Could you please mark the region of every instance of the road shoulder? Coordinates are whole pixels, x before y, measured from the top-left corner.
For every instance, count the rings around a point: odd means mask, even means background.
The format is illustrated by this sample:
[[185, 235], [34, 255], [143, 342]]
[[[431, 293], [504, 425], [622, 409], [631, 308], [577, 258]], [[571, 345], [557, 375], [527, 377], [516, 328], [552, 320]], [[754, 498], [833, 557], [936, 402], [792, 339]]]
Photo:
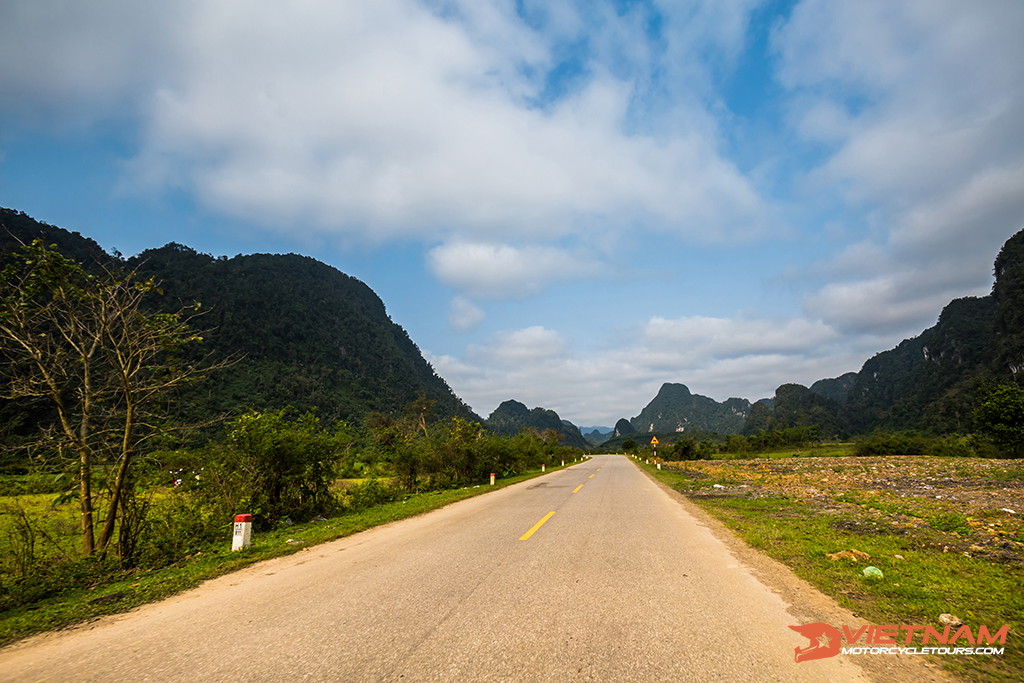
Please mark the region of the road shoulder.
[[[677, 491], [659, 481], [643, 468], [637, 467], [642, 472], [673, 500], [724, 544], [739, 562], [749, 568], [757, 579], [786, 602], [795, 620], [794, 625], [820, 622], [837, 625], [859, 625], [865, 623], [861, 617], [837, 604], [833, 599], [793, 573], [790, 568], [749, 546], [722, 523]], [[849, 658], [872, 679], [894, 681], [903, 680], [944, 682], [957, 680], [948, 674], [933, 660], [918, 656], [888, 655], [860, 655]]]

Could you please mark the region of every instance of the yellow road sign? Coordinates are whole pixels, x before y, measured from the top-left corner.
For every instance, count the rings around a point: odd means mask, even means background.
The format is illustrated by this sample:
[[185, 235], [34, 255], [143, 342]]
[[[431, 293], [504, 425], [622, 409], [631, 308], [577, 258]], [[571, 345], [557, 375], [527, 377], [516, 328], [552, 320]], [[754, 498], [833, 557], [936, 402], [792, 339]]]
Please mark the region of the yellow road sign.
[[657, 445], [660, 443], [656, 436], [653, 436], [650, 442], [651, 445]]

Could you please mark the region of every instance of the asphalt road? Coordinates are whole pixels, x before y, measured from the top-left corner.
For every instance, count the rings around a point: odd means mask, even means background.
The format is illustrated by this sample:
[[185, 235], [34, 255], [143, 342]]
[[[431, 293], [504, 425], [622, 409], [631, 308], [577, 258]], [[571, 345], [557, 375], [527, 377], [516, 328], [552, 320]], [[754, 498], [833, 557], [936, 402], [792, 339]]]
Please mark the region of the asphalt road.
[[787, 627], [806, 622], [778, 592], [769, 588], [707, 527], [623, 456], [597, 456], [593, 460], [428, 514], [260, 564], [210, 582], [189, 593], [69, 631], [41, 636], [0, 650], [0, 681], [107, 681], [480, 681], [849, 681], [873, 678], [848, 656], [795, 664], [794, 648], [808, 643]]

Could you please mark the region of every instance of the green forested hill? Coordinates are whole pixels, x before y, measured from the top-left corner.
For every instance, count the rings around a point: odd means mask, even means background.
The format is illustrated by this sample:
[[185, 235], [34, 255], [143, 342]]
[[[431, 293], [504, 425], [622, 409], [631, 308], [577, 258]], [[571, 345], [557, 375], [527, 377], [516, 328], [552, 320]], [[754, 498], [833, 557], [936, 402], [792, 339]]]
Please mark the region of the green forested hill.
[[759, 429], [782, 431], [791, 428], [817, 426], [821, 428], [821, 435], [830, 439], [849, 436], [851, 430], [845, 415], [836, 401], [798, 384], [786, 384], [778, 387], [770, 408], [764, 403], [757, 403], [752, 411], [744, 433], [753, 434]]
[[836, 401], [836, 419], [840, 425], [849, 425], [853, 433], [867, 433], [877, 429], [896, 430], [921, 430], [939, 434], [972, 431], [972, 414], [979, 388], [985, 381], [1008, 382], [1020, 381], [1024, 367], [1024, 231], [1020, 231], [1007, 241], [995, 261], [993, 290], [989, 296], [957, 298], [944, 308], [936, 324], [919, 335], [869, 359], [858, 373], [815, 383], [811, 389]]
[[242, 355], [239, 363], [217, 373], [200, 387], [202, 412], [243, 407], [265, 409], [289, 405], [301, 410], [317, 407], [322, 418], [329, 420], [359, 420], [369, 412], [396, 413], [423, 394], [435, 403], [436, 416], [456, 415], [479, 420], [436, 374], [404, 330], [390, 320], [380, 299], [366, 284], [312, 258], [296, 255], [259, 254], [216, 259], [174, 243], [143, 253], [130, 262], [141, 274], [154, 276], [163, 283], [165, 304], [169, 309], [198, 300], [207, 311], [201, 324], [210, 330], [208, 347], [219, 357]]
[[498, 406], [490, 415], [485, 423], [486, 428], [496, 434], [514, 435], [525, 429], [531, 429], [540, 432], [550, 430], [558, 432], [561, 444], [577, 448], [586, 449], [589, 445], [577, 427], [562, 420], [555, 411], [537, 407], [529, 410], [524, 404], [514, 400], [507, 400]]
[[[435, 373], [405, 331], [388, 317], [383, 303], [367, 285], [309, 257], [261, 254], [217, 259], [180, 245], [170, 244], [129, 259], [124, 265], [160, 281], [163, 294], [152, 302], [157, 307], [172, 309], [199, 301], [205, 314], [198, 319], [205, 341], [199, 351], [216, 359], [238, 357], [238, 362], [188, 390], [183, 397], [184, 412], [192, 419], [239, 412], [248, 408], [262, 410], [290, 406], [300, 411], [315, 407], [324, 421], [358, 421], [371, 412], [397, 413], [421, 395], [434, 402], [435, 417], [458, 416], [481, 421]], [[1, 216], [5, 255], [20, 241], [29, 241], [40, 236], [77, 260], [115, 262], [116, 257], [105, 254], [96, 243], [75, 233], [41, 224], [20, 213], [4, 210]], [[10, 424], [18, 422], [9, 405], [0, 408]]]
[[939, 433], [969, 430], [971, 413], [979, 383], [984, 379], [997, 377], [994, 365], [997, 347], [994, 328], [995, 308], [993, 297], [957, 299], [945, 307], [936, 325], [914, 338], [906, 340], [892, 350], [881, 353], [868, 360], [857, 376], [843, 409], [858, 433], [878, 429], [922, 429]]
[[0, 266], [6, 263], [8, 256], [22, 244], [26, 244], [38, 238], [42, 239], [48, 244], [55, 244], [64, 255], [88, 267], [98, 263], [105, 263], [114, 260], [94, 240], [58, 227], [37, 221], [22, 212], [0, 207]]
[[630, 420], [634, 433], [669, 433], [685, 431], [695, 431], [716, 432], [725, 434], [740, 432], [751, 407], [748, 400], [732, 398], [722, 403], [698, 394], [692, 394], [684, 384], [665, 383], [655, 398], [635, 417]]

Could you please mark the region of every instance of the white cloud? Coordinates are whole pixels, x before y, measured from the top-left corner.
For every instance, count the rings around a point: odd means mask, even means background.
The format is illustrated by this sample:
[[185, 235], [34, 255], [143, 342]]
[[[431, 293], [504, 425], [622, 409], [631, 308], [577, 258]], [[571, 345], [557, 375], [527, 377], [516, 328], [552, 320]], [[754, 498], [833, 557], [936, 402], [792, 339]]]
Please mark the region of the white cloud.
[[0, 15], [0, 115], [12, 114], [25, 124], [76, 128], [112, 118], [122, 119], [139, 115], [142, 97], [151, 83], [173, 70], [179, 53], [177, 41], [197, 3], [190, 0], [169, 3], [125, 2], [121, 0], [99, 0], [83, 3], [72, 0], [34, 0], [30, 2], [4, 2]]
[[567, 348], [565, 340], [559, 332], [539, 326], [533, 326], [519, 330], [499, 333], [493, 336], [487, 350], [487, 357], [496, 361], [500, 364], [517, 366], [526, 363], [538, 366], [551, 361], [561, 359]]
[[552, 247], [539, 246], [515, 247], [503, 244], [457, 242], [436, 247], [427, 254], [429, 269], [442, 281], [476, 297], [499, 298], [515, 298], [536, 294], [555, 281], [597, 273], [602, 268], [599, 264], [576, 256], [567, 251]]
[[779, 80], [792, 91], [795, 129], [808, 140], [832, 145], [832, 151], [806, 178], [818, 193], [838, 194], [850, 215], [861, 214], [872, 233], [866, 240], [849, 246], [819, 270], [828, 282], [806, 299], [805, 309], [848, 333], [888, 331], [893, 334], [915, 334], [934, 322], [942, 306], [954, 297], [985, 293], [990, 285], [991, 262], [1003, 242], [1024, 225], [1024, 138], [1015, 131], [1024, 116], [1024, 44], [1018, 38], [1024, 23], [1024, 4], [992, 1], [964, 3], [953, 0], [916, 0], [898, 3], [876, 0], [847, 3], [803, 0], [774, 37], [780, 56]]
[[503, 401], [511, 398], [557, 411], [561, 417], [581, 423], [605, 423], [611, 426], [617, 418], [635, 416], [654, 397], [663, 382], [682, 382], [693, 391], [721, 401], [733, 396], [754, 400], [773, 395], [778, 385], [790, 382], [809, 383], [858, 369], [870, 353], [864, 348], [843, 344], [832, 329], [819, 321], [804, 319], [710, 318], [690, 317], [673, 320], [654, 318], [630, 335], [634, 341], [625, 347], [583, 352], [573, 349], [560, 332], [537, 326], [495, 334], [487, 343], [468, 347], [462, 357], [427, 355], [435, 368], [468, 403], [484, 416]]
[[796, 319], [784, 320], [733, 318], [717, 318], [698, 316], [693, 316], [672, 320], [656, 317], [651, 319], [646, 328], [646, 336], [655, 347], [662, 348], [679, 348], [698, 357], [721, 359], [752, 355], [812, 353], [823, 345], [837, 341], [838, 336], [835, 331], [819, 320]]
[[847, 283], [831, 283], [807, 300], [806, 305], [809, 313], [819, 315], [847, 333], [889, 333], [898, 336], [907, 329], [908, 321], [922, 321], [914, 333], [918, 333], [935, 322], [941, 308], [951, 301], [947, 291], [920, 292], [921, 283], [912, 277], [896, 274]]
[[476, 328], [482, 323], [486, 316], [483, 310], [476, 306], [472, 301], [460, 296], [452, 300], [449, 309], [449, 322], [454, 329], [460, 332], [467, 332]]
[[212, 207], [260, 221], [330, 231], [346, 231], [377, 240], [412, 234], [433, 238], [466, 235], [545, 241], [585, 229], [589, 221], [616, 218], [632, 225], [638, 215], [661, 229], [700, 239], [741, 239], [764, 230], [766, 204], [740, 171], [717, 150], [714, 135], [708, 135], [710, 117], [693, 104], [687, 106], [696, 115], [675, 120], [673, 133], [658, 137], [629, 132], [638, 75], [616, 75], [612, 66], [590, 61], [578, 86], [537, 107], [559, 36], [531, 30], [501, 4], [460, 3], [444, 19], [412, 0], [379, 0], [373, 3], [308, 2], [300, 7], [267, 1], [237, 12], [224, 2], [200, 4], [182, 41], [180, 65], [154, 96], [134, 173], [156, 184], [184, 183]]

